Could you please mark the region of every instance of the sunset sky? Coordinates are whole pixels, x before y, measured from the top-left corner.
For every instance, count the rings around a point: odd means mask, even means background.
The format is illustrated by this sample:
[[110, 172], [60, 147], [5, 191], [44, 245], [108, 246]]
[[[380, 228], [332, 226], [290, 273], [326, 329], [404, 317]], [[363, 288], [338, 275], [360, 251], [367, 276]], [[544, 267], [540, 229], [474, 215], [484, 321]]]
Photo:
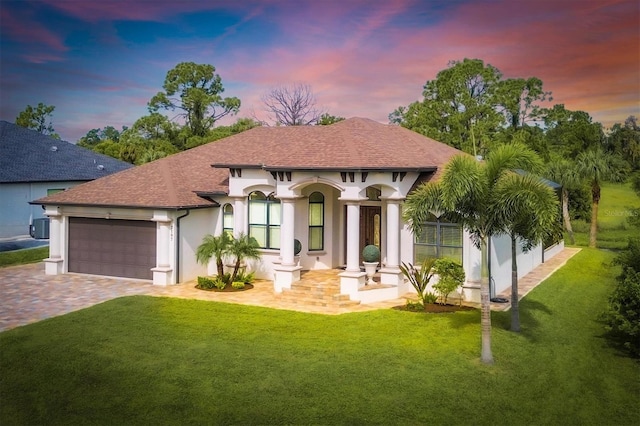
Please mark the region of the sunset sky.
[[[570, 110], [583, 110], [607, 127], [632, 115], [640, 116], [640, 16], [638, 0], [385, 0], [269, 0], [265, 1], [119, 0], [86, 1], [74, 0], [0, 0], [0, 119], [12, 122], [29, 103], [55, 105], [53, 124], [63, 139], [74, 142], [93, 128], [129, 126], [147, 112], [146, 102], [161, 89], [167, 71], [183, 60], [214, 65], [222, 78], [226, 96], [236, 96], [243, 102], [238, 117], [252, 116], [264, 117], [260, 97], [275, 86], [297, 82], [310, 84], [320, 106], [333, 115], [367, 117], [387, 124], [391, 111], [421, 98], [423, 83], [430, 80], [452, 60], [476, 57], [498, 68], [506, 78], [536, 76], [544, 82], [544, 88], [553, 92], [553, 103], [562, 103]], [[235, 117], [223, 120], [223, 125], [236, 121]]]

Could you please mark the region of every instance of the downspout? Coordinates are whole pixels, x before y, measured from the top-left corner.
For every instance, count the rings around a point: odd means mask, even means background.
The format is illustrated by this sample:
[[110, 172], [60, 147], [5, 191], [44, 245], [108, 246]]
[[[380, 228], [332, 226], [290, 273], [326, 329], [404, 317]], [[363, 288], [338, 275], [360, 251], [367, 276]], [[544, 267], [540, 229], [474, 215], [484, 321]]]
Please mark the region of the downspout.
[[490, 299], [493, 299], [495, 296], [495, 286], [492, 279], [491, 268], [491, 260], [492, 256], [491, 252], [492, 248], [492, 238], [491, 235], [488, 239], [487, 250], [487, 262], [488, 272], [490, 291]]
[[185, 214], [176, 218], [176, 239], [177, 239], [175, 259], [176, 280], [176, 284], [179, 284], [180, 274], [180, 220], [186, 217], [190, 214], [190, 209], [187, 209]]

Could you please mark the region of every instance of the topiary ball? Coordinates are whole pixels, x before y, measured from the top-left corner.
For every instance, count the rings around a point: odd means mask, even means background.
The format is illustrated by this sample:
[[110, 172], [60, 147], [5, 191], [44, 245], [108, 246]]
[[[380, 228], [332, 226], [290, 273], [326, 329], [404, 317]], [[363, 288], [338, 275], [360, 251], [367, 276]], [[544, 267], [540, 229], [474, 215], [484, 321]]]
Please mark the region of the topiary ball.
[[380, 258], [380, 249], [375, 245], [368, 245], [364, 247], [362, 254], [363, 260], [366, 262], [378, 262]]
[[298, 256], [302, 249], [302, 245], [300, 241], [297, 239], [295, 239], [294, 242], [294, 255]]

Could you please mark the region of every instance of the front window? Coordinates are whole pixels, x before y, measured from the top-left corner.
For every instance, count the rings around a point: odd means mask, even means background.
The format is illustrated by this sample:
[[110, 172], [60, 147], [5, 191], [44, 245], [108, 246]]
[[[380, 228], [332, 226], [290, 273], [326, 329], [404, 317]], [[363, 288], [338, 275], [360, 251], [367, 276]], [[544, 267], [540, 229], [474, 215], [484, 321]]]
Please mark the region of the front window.
[[231, 204], [225, 204], [223, 208], [223, 232], [230, 234], [228, 235], [233, 235], [234, 228], [234, 224], [233, 207]]
[[423, 225], [420, 233], [415, 236], [414, 251], [414, 258], [415, 264], [421, 264], [425, 258], [448, 258], [462, 263], [462, 227], [458, 224], [449, 222], [442, 218], [437, 218], [431, 213], [429, 220]]
[[276, 249], [280, 249], [280, 232], [281, 214], [280, 201], [275, 198], [272, 193], [267, 197], [260, 190], [249, 194], [249, 236], [255, 238], [261, 248]]
[[324, 250], [324, 197], [322, 193], [318, 192], [314, 192], [309, 197], [309, 251], [318, 250]]

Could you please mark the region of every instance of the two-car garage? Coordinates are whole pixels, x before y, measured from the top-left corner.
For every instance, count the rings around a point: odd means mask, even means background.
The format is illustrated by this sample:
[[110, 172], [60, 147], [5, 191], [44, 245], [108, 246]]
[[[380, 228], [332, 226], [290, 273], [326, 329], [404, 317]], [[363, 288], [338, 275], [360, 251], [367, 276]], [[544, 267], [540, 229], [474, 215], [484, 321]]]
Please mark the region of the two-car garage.
[[153, 279], [153, 272], [150, 270], [156, 266], [156, 223], [151, 221], [70, 217], [68, 224], [68, 271], [73, 272], [107, 276], [146, 279]]

